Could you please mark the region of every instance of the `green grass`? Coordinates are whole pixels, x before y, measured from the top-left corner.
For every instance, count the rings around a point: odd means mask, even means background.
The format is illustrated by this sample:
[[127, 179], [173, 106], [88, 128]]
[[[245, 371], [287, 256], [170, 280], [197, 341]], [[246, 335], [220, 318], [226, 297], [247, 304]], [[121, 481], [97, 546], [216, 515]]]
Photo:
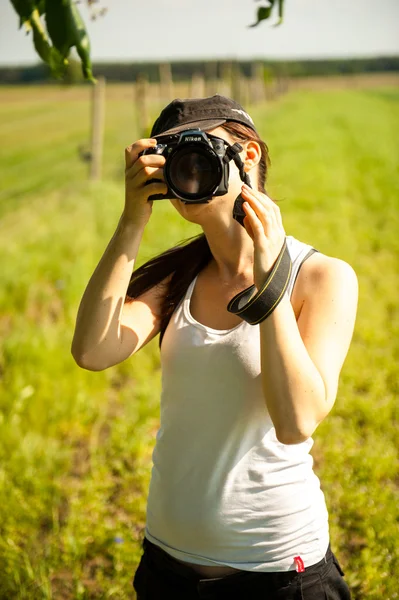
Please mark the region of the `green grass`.
[[[0, 105], [0, 146], [1, 150], [0, 229], [0, 600], [121, 599], [133, 598], [131, 580], [139, 558], [152, 449], [157, 428], [160, 384], [157, 339], [131, 360], [99, 374], [79, 370], [69, 353], [78, 303], [89, 278], [115, 228], [123, 206], [123, 148], [137, 137], [136, 119], [128, 92], [108, 96], [103, 183], [91, 184], [86, 181], [87, 167], [79, 158], [77, 147], [88, 143], [88, 91], [25, 89], [3, 89]], [[272, 164], [268, 191], [280, 204], [287, 232], [329, 254], [346, 260], [357, 270], [360, 286], [359, 312], [353, 342], [342, 374], [338, 397], [333, 410], [315, 433], [313, 455], [329, 509], [332, 545], [343, 566], [355, 600], [393, 600], [399, 597], [396, 580], [399, 572], [398, 405], [399, 318], [397, 261], [399, 253], [398, 92], [390, 89], [290, 93], [271, 105], [253, 107], [252, 114], [270, 148]], [[156, 205], [141, 248], [140, 262], [198, 230], [181, 221], [166, 202]]]

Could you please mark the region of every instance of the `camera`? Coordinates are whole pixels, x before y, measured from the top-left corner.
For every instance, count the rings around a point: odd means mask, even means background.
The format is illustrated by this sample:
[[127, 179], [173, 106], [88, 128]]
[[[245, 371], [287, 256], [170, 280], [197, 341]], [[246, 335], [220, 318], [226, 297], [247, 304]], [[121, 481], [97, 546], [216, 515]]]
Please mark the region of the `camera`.
[[[164, 175], [168, 188], [167, 195], [158, 194], [150, 196], [149, 200], [177, 198], [186, 203], [206, 203], [214, 196], [218, 196], [226, 194], [228, 190], [229, 172], [229, 162], [231, 158], [228, 151], [230, 145], [223, 139], [204, 132], [198, 129], [189, 129], [179, 133], [156, 137], [158, 143], [155, 147], [144, 150], [142, 154], [157, 154], [165, 156]], [[155, 182], [151, 180], [147, 183]]]

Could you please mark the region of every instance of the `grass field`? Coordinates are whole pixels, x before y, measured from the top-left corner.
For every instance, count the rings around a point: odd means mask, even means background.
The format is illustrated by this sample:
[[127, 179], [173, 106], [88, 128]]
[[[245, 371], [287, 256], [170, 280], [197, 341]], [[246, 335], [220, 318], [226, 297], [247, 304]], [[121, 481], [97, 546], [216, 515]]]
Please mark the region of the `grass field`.
[[[87, 180], [87, 165], [80, 160], [77, 148], [87, 143], [89, 124], [88, 91], [52, 88], [0, 88], [0, 491], [0, 600], [128, 599], [133, 597], [131, 581], [140, 553], [152, 448], [158, 424], [159, 363], [157, 339], [134, 358], [104, 372], [91, 373], [77, 368], [70, 354], [75, 315], [84, 288], [116, 226], [123, 204], [124, 147], [136, 138], [136, 117], [128, 93], [108, 92], [103, 183], [90, 185]], [[287, 232], [326, 253], [347, 260], [358, 273], [360, 288], [359, 313], [352, 346], [343, 370], [338, 397], [332, 412], [316, 431], [312, 452], [330, 513], [331, 543], [343, 566], [355, 600], [393, 600], [399, 598], [399, 473], [398, 448], [399, 270], [399, 90], [381, 87], [364, 89], [293, 92], [268, 105], [253, 107], [252, 115], [270, 148], [272, 167], [268, 191], [280, 204]], [[157, 203], [141, 248], [140, 262], [198, 230], [182, 221], [166, 202]]]

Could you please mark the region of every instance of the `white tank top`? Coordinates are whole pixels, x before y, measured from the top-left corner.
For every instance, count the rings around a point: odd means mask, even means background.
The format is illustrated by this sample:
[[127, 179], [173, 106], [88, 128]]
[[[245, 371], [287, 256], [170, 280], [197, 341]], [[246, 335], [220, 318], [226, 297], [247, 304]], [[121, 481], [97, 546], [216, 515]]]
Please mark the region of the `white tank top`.
[[[279, 442], [264, 399], [261, 386], [259, 325], [253, 326], [243, 321], [231, 330], [215, 330], [196, 321], [190, 313], [190, 299], [195, 283], [195, 278], [171, 319], [164, 336], [161, 348], [162, 378], [161, 420], [153, 456], [153, 466], [147, 508], [146, 538], [179, 560], [207, 566], [223, 565], [250, 571], [285, 571], [295, 569], [294, 557], [299, 555], [308, 567], [324, 558], [329, 542], [328, 514], [318, 478], [313, 471], [313, 460], [309, 452], [313, 444], [312, 438], [295, 445], [285, 445]], [[287, 235], [287, 242], [293, 265], [290, 283], [287, 292], [290, 296], [300, 265], [313, 248]]]

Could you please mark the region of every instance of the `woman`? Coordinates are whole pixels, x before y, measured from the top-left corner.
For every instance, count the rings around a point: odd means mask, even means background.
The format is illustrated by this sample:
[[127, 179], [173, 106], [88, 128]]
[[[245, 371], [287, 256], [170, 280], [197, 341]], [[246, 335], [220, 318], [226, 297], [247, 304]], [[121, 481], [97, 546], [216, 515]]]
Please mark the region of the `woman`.
[[[73, 357], [83, 369], [102, 370], [129, 358], [160, 332], [162, 375], [161, 424], [154, 453], [143, 554], [133, 582], [140, 600], [213, 598], [345, 600], [351, 597], [340, 566], [329, 545], [328, 516], [320, 483], [312, 468], [312, 433], [333, 407], [337, 391], [338, 379], [352, 336], [357, 304], [357, 278], [349, 264], [322, 254], [285, 233], [279, 208], [264, 192], [269, 157], [249, 115], [237, 103], [221, 96], [172, 102], [159, 114], [150, 138], [137, 141], [126, 149], [126, 186], [125, 205], [117, 229], [95, 271], [81, 300], [72, 349]], [[132, 273], [142, 235], [152, 211], [152, 195], [171, 196], [165, 180], [165, 153], [158, 154], [160, 137], [193, 129], [199, 129], [224, 146], [223, 168], [228, 175], [228, 190], [200, 203], [184, 202], [180, 196], [170, 200], [182, 217], [201, 226], [203, 234], [191, 242], [168, 251]]]

